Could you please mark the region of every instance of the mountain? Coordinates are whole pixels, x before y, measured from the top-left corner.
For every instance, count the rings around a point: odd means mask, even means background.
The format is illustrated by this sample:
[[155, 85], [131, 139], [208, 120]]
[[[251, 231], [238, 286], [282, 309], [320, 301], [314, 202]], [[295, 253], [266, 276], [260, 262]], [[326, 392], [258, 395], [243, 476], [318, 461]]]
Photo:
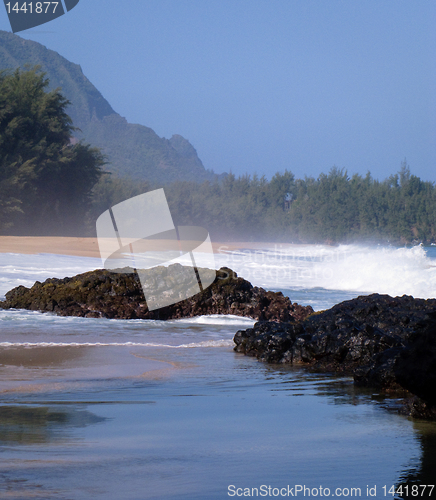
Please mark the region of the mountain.
[[150, 128], [142, 125], [129, 123], [115, 111], [83, 73], [80, 65], [72, 63], [57, 53], [36, 42], [27, 40], [8, 32], [0, 31], [0, 70], [12, 70], [40, 65], [50, 82], [50, 88], [60, 87], [66, 98], [72, 102], [67, 111], [73, 121], [74, 126], [81, 130], [75, 133], [77, 138], [100, 148], [108, 159], [107, 169], [121, 177], [146, 180], [152, 184], [162, 184], [177, 180], [201, 181], [214, 179], [218, 176], [205, 169], [194, 148], [186, 139], [179, 135], [175, 135], [170, 139], [161, 138]]

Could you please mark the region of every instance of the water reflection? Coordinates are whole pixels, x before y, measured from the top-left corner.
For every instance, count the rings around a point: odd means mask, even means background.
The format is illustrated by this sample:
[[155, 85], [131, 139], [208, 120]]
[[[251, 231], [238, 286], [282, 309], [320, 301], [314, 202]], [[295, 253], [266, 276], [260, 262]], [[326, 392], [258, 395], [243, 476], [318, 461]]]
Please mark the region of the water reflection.
[[[402, 498], [432, 497], [436, 498], [436, 422], [413, 421], [413, 427], [420, 442], [421, 452], [421, 458], [419, 463], [413, 464], [401, 474], [397, 487], [402, 486], [403, 492]], [[433, 491], [428, 487], [424, 489], [423, 485], [435, 485]], [[411, 490], [414, 485], [418, 485], [418, 489]]]
[[76, 360], [76, 361], [84, 355], [85, 350], [74, 346], [60, 346], [38, 347], [25, 348], [19, 347], [0, 348], [0, 367], [5, 367], [9, 366], [22, 367], [31, 369], [34, 368], [41, 369], [60, 366], [68, 362]]
[[[0, 498], [6, 483], [16, 498], [98, 498], [113, 499], [126, 498], [217, 499], [226, 496], [226, 481], [241, 481], [253, 486], [258, 481], [269, 481], [273, 484], [297, 480], [302, 483], [329, 482], [329, 486], [366, 486], [374, 476], [380, 493], [381, 480], [395, 483], [410, 481], [429, 482], [435, 467], [434, 457], [436, 428], [433, 424], [413, 421], [386, 410], [391, 401], [372, 391], [356, 388], [350, 377], [312, 373], [303, 368], [264, 365], [253, 358], [225, 356], [218, 350], [207, 349], [196, 352], [194, 365], [190, 349], [177, 354], [166, 350], [168, 360], [183, 362], [185, 367], [167, 379], [133, 379], [120, 384], [112, 380], [75, 391], [65, 390], [54, 393], [11, 393], [4, 396], [14, 398], [0, 407], [0, 445], [4, 445], [0, 475]], [[35, 497], [32, 488], [41, 487], [44, 493]], [[89, 409], [107, 418], [96, 417]], [[92, 425], [105, 420], [104, 425]]]
[[31, 444], [46, 444], [61, 441], [65, 439], [71, 439], [71, 429], [81, 428], [104, 421], [105, 419], [97, 416], [85, 410], [70, 408], [66, 409], [47, 406], [9, 405], [7, 406], [0, 406], [0, 445], [22, 444], [26, 445]]
[[[287, 391], [292, 396], [302, 395], [310, 393], [327, 398], [330, 404], [339, 405], [366, 405], [371, 404], [377, 407], [382, 411], [394, 414], [402, 407], [402, 400], [382, 394], [373, 389], [356, 387], [351, 377], [345, 377], [335, 374], [310, 373], [305, 368], [293, 367], [284, 367], [280, 365], [266, 365], [265, 370], [265, 376], [267, 380], [280, 382], [272, 391]], [[416, 438], [420, 446], [420, 456], [411, 459], [406, 469], [400, 473], [395, 489], [397, 493], [386, 495], [393, 499], [418, 498], [436, 498], [436, 422], [416, 420], [398, 415], [398, 418], [410, 422]], [[434, 488], [427, 486], [434, 484]]]

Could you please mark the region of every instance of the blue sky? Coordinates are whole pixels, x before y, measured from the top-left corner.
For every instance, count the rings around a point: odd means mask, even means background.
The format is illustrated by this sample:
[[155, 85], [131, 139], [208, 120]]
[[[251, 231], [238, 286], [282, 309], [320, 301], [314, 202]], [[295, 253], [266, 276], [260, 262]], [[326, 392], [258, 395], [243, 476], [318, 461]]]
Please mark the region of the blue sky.
[[[383, 179], [398, 171], [405, 157], [413, 173], [426, 180], [436, 181], [436, 2], [432, 0], [345, 0], [103, 0], [81, 0], [77, 6], [61, 18], [18, 35], [38, 42], [78, 64], [115, 110], [129, 121], [151, 127], [163, 138], [179, 133], [193, 144], [205, 166], [219, 173], [226, 171], [270, 176], [278, 171], [291, 170], [297, 177], [316, 176], [334, 166], [363, 175], [369, 170], [375, 178]], [[11, 30], [5, 9], [0, 8], [0, 29]]]

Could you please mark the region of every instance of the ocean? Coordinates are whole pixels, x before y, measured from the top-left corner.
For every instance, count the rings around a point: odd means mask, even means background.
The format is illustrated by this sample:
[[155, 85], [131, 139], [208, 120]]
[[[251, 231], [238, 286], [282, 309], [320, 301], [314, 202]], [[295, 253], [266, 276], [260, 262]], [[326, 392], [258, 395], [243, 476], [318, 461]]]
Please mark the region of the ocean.
[[[250, 497], [335, 496], [370, 498], [427, 497], [436, 478], [436, 424], [410, 419], [394, 411], [400, 402], [372, 390], [355, 388], [351, 378], [330, 374], [314, 374], [301, 367], [268, 365], [234, 352], [232, 339], [237, 330], [250, 327], [254, 320], [232, 316], [212, 316], [170, 321], [115, 320], [62, 317], [30, 311], [0, 309], [0, 498], [27, 499], [87, 499], [124, 500], [163, 499], [198, 500]], [[215, 256], [216, 267], [227, 266], [257, 286], [281, 292], [302, 305], [309, 304], [318, 311], [357, 296], [373, 292], [427, 298], [436, 297], [436, 247], [401, 248], [378, 246], [271, 245], [262, 249], [233, 251], [223, 245]], [[101, 267], [100, 259], [44, 254], [35, 255], [0, 254], [0, 299], [10, 289], [21, 284], [27, 286], [50, 277], [62, 278]]]

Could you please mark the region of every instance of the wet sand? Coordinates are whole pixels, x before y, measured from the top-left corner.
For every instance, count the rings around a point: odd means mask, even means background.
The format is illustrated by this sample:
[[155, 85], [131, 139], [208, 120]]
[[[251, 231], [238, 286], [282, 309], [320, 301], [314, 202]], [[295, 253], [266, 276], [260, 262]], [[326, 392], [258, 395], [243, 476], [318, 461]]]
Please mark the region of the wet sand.
[[42, 347], [36, 346], [14, 345], [10, 347], [0, 347], [0, 393], [19, 392], [43, 392], [49, 389], [62, 391], [76, 389], [83, 386], [101, 384], [109, 381], [147, 378], [153, 380], [166, 378], [177, 368], [173, 363], [151, 359], [146, 355], [146, 351], [140, 347], [120, 346], [101, 346], [71, 345], [63, 346], [55, 345]]

